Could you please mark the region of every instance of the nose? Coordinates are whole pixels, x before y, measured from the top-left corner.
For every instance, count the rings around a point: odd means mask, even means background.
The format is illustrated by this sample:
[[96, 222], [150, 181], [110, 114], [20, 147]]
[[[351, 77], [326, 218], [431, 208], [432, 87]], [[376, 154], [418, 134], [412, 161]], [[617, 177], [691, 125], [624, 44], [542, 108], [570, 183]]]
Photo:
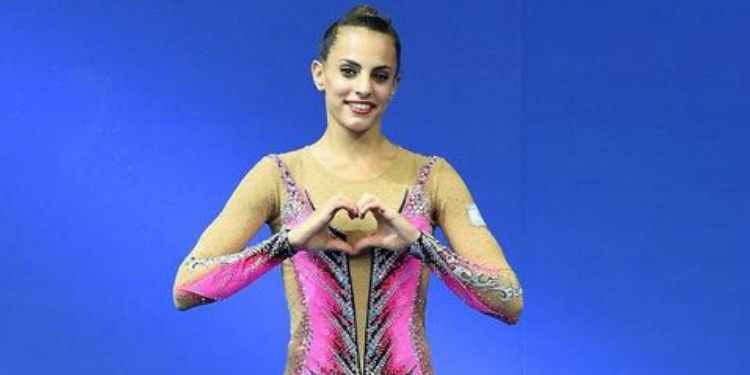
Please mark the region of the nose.
[[364, 99], [370, 97], [372, 94], [372, 83], [369, 77], [363, 75], [356, 81], [355, 92], [360, 99]]

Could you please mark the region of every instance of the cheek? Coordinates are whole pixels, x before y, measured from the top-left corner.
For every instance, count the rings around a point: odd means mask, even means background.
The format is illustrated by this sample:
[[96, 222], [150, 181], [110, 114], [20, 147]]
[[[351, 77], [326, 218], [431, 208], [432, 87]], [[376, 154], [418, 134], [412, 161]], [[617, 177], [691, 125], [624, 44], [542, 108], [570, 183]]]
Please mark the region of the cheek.
[[390, 85], [383, 85], [378, 87], [376, 92], [377, 92], [378, 97], [382, 99], [382, 100], [386, 100], [389, 99], [392, 92], [392, 86]]
[[349, 85], [347, 81], [338, 77], [336, 78], [330, 79], [327, 85], [327, 91], [334, 96], [338, 97], [339, 96], [345, 95], [349, 93], [350, 89]]

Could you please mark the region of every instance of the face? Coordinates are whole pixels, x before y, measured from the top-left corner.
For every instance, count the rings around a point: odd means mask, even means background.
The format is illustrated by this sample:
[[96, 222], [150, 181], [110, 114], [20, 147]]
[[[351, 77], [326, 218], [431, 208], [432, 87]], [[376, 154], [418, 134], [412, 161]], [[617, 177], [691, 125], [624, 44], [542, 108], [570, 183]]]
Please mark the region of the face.
[[312, 65], [312, 75], [317, 88], [325, 92], [327, 119], [329, 126], [338, 126], [357, 133], [364, 133], [372, 129], [379, 130], [382, 117], [398, 83], [396, 53], [394, 43], [390, 36], [361, 27], [344, 26], [339, 29], [335, 41], [325, 62], [314, 61]]

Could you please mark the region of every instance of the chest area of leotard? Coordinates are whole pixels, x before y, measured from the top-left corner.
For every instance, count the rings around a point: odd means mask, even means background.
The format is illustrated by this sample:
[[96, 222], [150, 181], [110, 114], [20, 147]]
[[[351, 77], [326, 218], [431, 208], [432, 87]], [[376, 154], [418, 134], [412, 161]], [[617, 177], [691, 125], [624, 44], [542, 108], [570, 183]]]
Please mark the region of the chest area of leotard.
[[[316, 209], [327, 203], [330, 199], [338, 194], [345, 196], [355, 206], [365, 194], [371, 194], [376, 196], [388, 207], [398, 211], [404, 203], [408, 190], [413, 183], [413, 179], [404, 179], [399, 181], [380, 179], [369, 181], [365, 183], [350, 183], [320, 178], [306, 178], [302, 185], [306, 191], [312, 204]], [[351, 219], [345, 210], [341, 210], [336, 214], [331, 222], [332, 226], [346, 234], [349, 240], [355, 241], [375, 231], [377, 224], [372, 214], [368, 214], [362, 219], [357, 218]]]

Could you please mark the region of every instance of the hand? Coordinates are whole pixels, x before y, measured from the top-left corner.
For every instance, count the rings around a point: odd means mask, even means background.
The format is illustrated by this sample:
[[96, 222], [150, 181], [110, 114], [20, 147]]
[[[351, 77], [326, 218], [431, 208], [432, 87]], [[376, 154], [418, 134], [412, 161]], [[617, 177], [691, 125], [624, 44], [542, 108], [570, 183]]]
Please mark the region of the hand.
[[385, 205], [377, 196], [367, 193], [362, 196], [357, 204], [358, 214], [360, 219], [364, 218], [368, 211], [372, 213], [377, 223], [377, 228], [375, 233], [358, 241], [355, 245], [353, 249], [356, 254], [366, 249], [375, 247], [398, 251], [403, 250], [408, 246], [418, 239], [421, 233], [407, 220], [397, 211]]
[[351, 219], [358, 217], [359, 209], [347, 198], [341, 194], [337, 194], [331, 198], [328, 202], [315, 211], [295, 228], [289, 231], [288, 235], [288, 239], [292, 247], [296, 249], [305, 249], [311, 251], [335, 250], [354, 255], [357, 253], [348, 243], [334, 235], [329, 229], [329, 224], [338, 211], [343, 209], [347, 211]]

